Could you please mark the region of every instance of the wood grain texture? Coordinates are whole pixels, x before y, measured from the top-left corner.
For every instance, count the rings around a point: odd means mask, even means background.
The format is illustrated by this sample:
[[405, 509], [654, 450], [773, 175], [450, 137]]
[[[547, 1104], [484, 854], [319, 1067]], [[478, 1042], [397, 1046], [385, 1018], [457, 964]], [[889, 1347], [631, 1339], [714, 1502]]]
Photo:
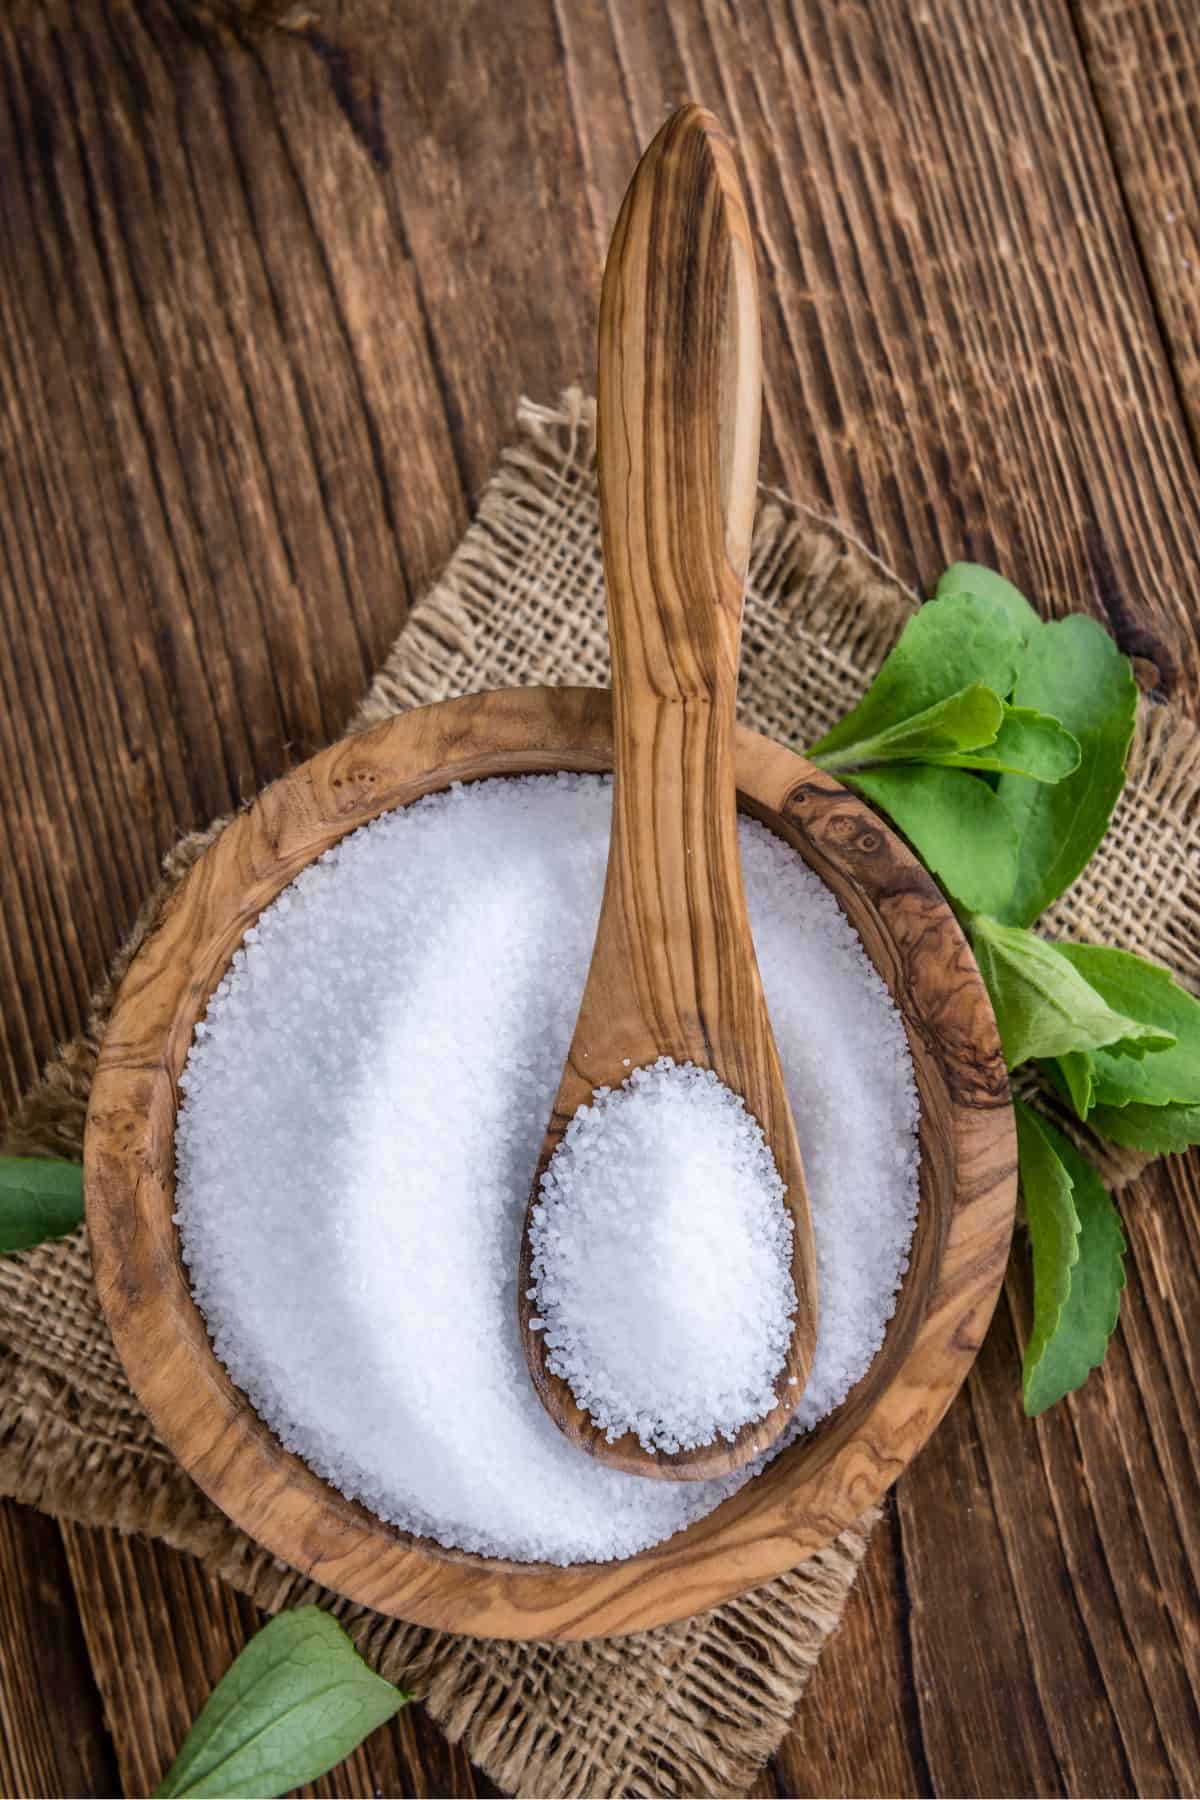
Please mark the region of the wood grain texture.
[[[235, 1656], [266, 1620], [249, 1600], [207, 1575], [194, 1559], [172, 1553], [165, 1545], [68, 1524], [62, 1528], [69, 1564], [82, 1604], [95, 1666], [103, 1672], [105, 1706], [110, 1714], [130, 1719], [133, 1728], [121, 1736], [120, 1791], [131, 1796], [152, 1793], [174, 1759], [193, 1720]], [[375, 1731], [335, 1772], [297, 1791], [313, 1797], [335, 1796], [348, 1788], [365, 1795], [471, 1796], [495, 1792], [485, 1778], [475, 1776], [464, 1754], [448, 1744], [418, 1706], [410, 1705], [393, 1721]], [[157, 1652], [149, 1668], [125, 1652], [130, 1641], [154, 1641]], [[114, 1782], [109, 1787], [64, 1785], [52, 1791], [66, 1793], [117, 1792]]]
[[[291, 37], [185, 30], [185, 0], [9, 0], [0, 29], [0, 1092], [7, 1103], [69, 1032], [169, 844], [335, 733], [405, 606], [450, 549], [510, 427], [516, 393], [546, 397], [591, 367], [601, 264], [630, 165], [672, 104], [699, 93], [738, 133], [761, 260], [767, 379], [766, 473], [820, 512], [836, 511], [916, 583], [959, 554], [997, 562], [1046, 608], [1095, 611], [1192, 712], [1200, 708], [1194, 617], [1197, 469], [1177, 399], [1190, 409], [1192, 343], [1163, 297], [1166, 275], [1186, 310], [1194, 217], [1154, 190], [1153, 170], [1191, 182], [1193, 45], [1187, 4], [950, 0], [945, 4], [650, 0], [527, 0], [518, 8], [410, 0], [311, 0], [322, 31]], [[897, 1489], [897, 1525], [875, 1591], [892, 1623], [868, 1745], [849, 1734], [874, 1649], [850, 1618], [825, 1651], [799, 1735], [803, 1770], [779, 1758], [780, 1791], [969, 1794], [1063, 1790], [1134, 1792], [1124, 1745], [1145, 1740], [1143, 1654], [1171, 1658], [1195, 1617], [1197, 1376], [1187, 1321], [1199, 1260], [1196, 1160], [1187, 1158], [1125, 1198], [1131, 1275], [1116, 1360], [1092, 1384], [1118, 1435], [1095, 1440], [1129, 1462], [1134, 1534], [1115, 1549], [1122, 1604], [1158, 1597], [1147, 1642], [1121, 1632], [1105, 1669], [1090, 1638], [1105, 1616], [1070, 1597], [1099, 1584], [1088, 1522], [1103, 1505], [1105, 1470], [1085, 1486], [1079, 1458], [1101, 1420], [1068, 1402], [1035, 1427], [1064, 1453], [1045, 1463], [1016, 1411], [994, 1416], [1015, 1488], [1002, 1492], [967, 1394]], [[120, 1634], [90, 1636], [122, 1756], [147, 1724], [117, 1677], [159, 1657], [165, 1621], [128, 1604]], [[1174, 1682], [1167, 1731], [1181, 1792], [1200, 1787], [1200, 1748]], [[184, 1582], [168, 1598], [187, 1605], [217, 1664], [234, 1653], [223, 1609]], [[133, 1545], [111, 1538], [111, 1600], [139, 1592]], [[9, 1721], [13, 1754], [50, 1741], [31, 1704]], [[62, 1613], [27, 1582], [32, 1636], [60, 1630]], [[1002, 1652], [1012, 1712], [996, 1708], [982, 1639]], [[1015, 1343], [1005, 1334], [980, 1376], [1011, 1384]], [[397, 1739], [405, 1793], [436, 1777]], [[1046, 1685], [1065, 1636], [1076, 1688]], [[64, 1691], [51, 1736], [68, 1710], [86, 1736], [92, 1714]], [[1140, 1770], [1172, 1787], [1162, 1748]], [[80, 1586], [85, 1619], [103, 1605], [96, 1587]], [[355, 1771], [336, 1791], [369, 1792]]]
[[[735, 8], [606, 0], [603, 31], [590, 31], [563, 0], [570, 91], [614, 92], [608, 107], [577, 106], [575, 118], [589, 168], [610, 170], [617, 146], [645, 141], [676, 97], [702, 94], [737, 140], [764, 267], [765, 435], [769, 476], [819, 511], [835, 514], [917, 586], [958, 555], [999, 566], [1047, 611], [1091, 610], [1108, 621], [1128, 649], [1151, 659], [1186, 708], [1198, 706], [1200, 650], [1187, 593], [1196, 589], [1198, 522], [1195, 463], [1066, 0], [964, 0], [938, 7], [884, 0], [865, 8], [808, 0], [751, 0]], [[607, 185], [597, 199], [598, 219], [613, 218], [621, 190]]]
[[1161, 331], [1169, 349], [1172, 370], [1194, 450], [1200, 443], [1200, 64], [1194, 7], [1186, 0], [1074, 0], [1073, 9], [1088, 69]]
[[[1200, 1772], [1195, 1622], [1200, 1604], [1194, 1523], [1200, 1491], [1195, 1455], [1180, 1440], [1194, 1417], [1197, 1387], [1194, 1349], [1177, 1335], [1181, 1297], [1195, 1290], [1200, 1209], [1194, 1157], [1159, 1166], [1122, 1198], [1131, 1280], [1104, 1376], [1031, 1427], [1000, 1371], [1012, 1367], [1029, 1320], [1029, 1278], [1023, 1263], [1013, 1264], [1007, 1295], [966, 1392], [938, 1438], [942, 1464], [935, 1477], [915, 1465], [898, 1502], [912, 1604], [914, 1662], [923, 1743], [935, 1788], [945, 1789], [950, 1769], [965, 1775], [971, 1792], [1166, 1794], [1193, 1790]], [[979, 1632], [980, 1575], [995, 1537], [1004, 1547], [1004, 1575], [987, 1584], [988, 1631]], [[950, 1576], [935, 1605], [930, 1597], [947, 1566]], [[1087, 1730], [1076, 1722], [1081, 1696], [1086, 1696]]]
[[[762, 378], [755, 256], [731, 147], [712, 116], [694, 105], [673, 115], [640, 159], [614, 230], [602, 287], [598, 364], [598, 464], [613, 698], [614, 794], [606, 878], [592, 955], [565, 1065], [534, 1175], [522, 1238], [516, 1288], [522, 1343], [535, 1390], [554, 1423], [581, 1450], [625, 1472], [671, 1479], [713, 1479], [745, 1466], [779, 1440], [806, 1386], [816, 1343], [818, 1307], [814, 1240], [801, 1154], [751, 936], [738, 841], [734, 735], [744, 591], [756, 503]], [[601, 1087], [610, 1089], [661, 1058], [712, 1070], [761, 1126], [783, 1184], [792, 1221], [793, 1326], [769, 1413], [726, 1438], [672, 1452], [646, 1449], [632, 1430], [610, 1440], [550, 1365], [536, 1299], [531, 1221], [548, 1170], [571, 1121]]]
[[0, 1502], [0, 1793], [30, 1797], [112, 1793], [116, 1786], [116, 1763], [111, 1742], [104, 1727], [102, 1704], [91, 1669], [57, 1525], [30, 1510]]
[[908, 1031], [920, 1101], [921, 1205], [910, 1261], [884, 1343], [870, 1369], [840, 1408], [709, 1515], [660, 1546], [620, 1563], [560, 1568], [455, 1553], [389, 1527], [336, 1492], [280, 1445], [219, 1366], [183, 1270], [173, 1216], [177, 1087], [196, 1024], [248, 926], [301, 869], [366, 820], [459, 780], [557, 769], [592, 770], [612, 767], [612, 706], [605, 691], [535, 688], [491, 692], [420, 709], [337, 744], [273, 785], [219, 836], [180, 884], [125, 977], [106, 1031], [92, 1089], [84, 1156], [89, 1235], [98, 1291], [126, 1372], [162, 1439], [221, 1509], [270, 1551], [353, 1600], [418, 1623], [485, 1636], [567, 1639], [635, 1631], [701, 1610], [799, 1563], [879, 1499], [936, 1426], [964, 1378], [985, 1333], [1007, 1258], [1015, 1205], [1015, 1137], [1002, 1054], [981, 980], [951, 909], [911, 852], [858, 800], [792, 752], [742, 728], [735, 743], [740, 803], [794, 846], [835, 893], [897, 1004]]
[[929, 1771], [924, 1762], [910, 1671], [910, 1650], [904, 1589], [895, 1577], [902, 1555], [894, 1494], [886, 1505], [884, 1519], [875, 1529], [836, 1636], [837, 1655], [828, 1646], [816, 1668], [791, 1730], [771, 1763], [779, 1793], [809, 1800], [853, 1800], [860, 1796], [898, 1796], [930, 1793]]

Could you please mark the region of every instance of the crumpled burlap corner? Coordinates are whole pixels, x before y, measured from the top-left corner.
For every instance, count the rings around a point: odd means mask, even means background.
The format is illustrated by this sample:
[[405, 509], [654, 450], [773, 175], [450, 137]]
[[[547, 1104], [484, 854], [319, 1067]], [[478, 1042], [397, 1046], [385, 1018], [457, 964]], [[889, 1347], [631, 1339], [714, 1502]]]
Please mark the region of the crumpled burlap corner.
[[[741, 1794], [781, 1737], [853, 1584], [873, 1520], [867, 1518], [797, 1570], [695, 1619], [634, 1636], [567, 1645], [502, 1643], [433, 1633], [346, 1604], [261, 1551], [208, 1502], [159, 1443], [127, 1386], [95, 1297], [84, 1233], [0, 1262], [0, 1492], [75, 1520], [153, 1534], [197, 1556], [269, 1610], [315, 1598], [342, 1618], [374, 1667], [421, 1696], [432, 1715], [504, 1789], [532, 1796]], [[594, 461], [594, 405], [574, 390], [553, 410], [522, 404], [518, 432], [445, 574], [415, 610], [352, 723], [359, 728], [413, 706], [481, 688], [549, 682], [605, 684], [608, 674]], [[814, 739], [855, 701], [916, 604], [897, 579], [831, 527], [773, 495], [760, 508], [748, 590], [741, 678], [742, 717], [760, 730], [797, 748]], [[1126, 793], [1103, 852], [1045, 922], [1048, 929], [1130, 947], [1167, 963], [1189, 986], [1200, 986], [1200, 737], [1168, 709], [1143, 704]], [[8, 1150], [78, 1155], [92, 1073], [114, 986], [165, 895], [222, 825], [180, 844], [97, 1000], [87, 1032], [59, 1054], [11, 1124]], [[1144, 1160], [1109, 1148], [1106, 1173], [1119, 1186]]]

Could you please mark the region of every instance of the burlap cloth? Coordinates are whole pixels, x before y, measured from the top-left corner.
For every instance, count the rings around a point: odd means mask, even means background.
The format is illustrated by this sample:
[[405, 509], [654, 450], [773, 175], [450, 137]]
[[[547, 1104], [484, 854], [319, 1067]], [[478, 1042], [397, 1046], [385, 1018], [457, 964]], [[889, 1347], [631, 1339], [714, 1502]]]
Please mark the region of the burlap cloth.
[[[780, 1738], [852, 1587], [872, 1521], [865, 1520], [799, 1569], [706, 1615], [637, 1636], [569, 1645], [511, 1645], [434, 1633], [346, 1605], [259, 1550], [210, 1504], [157, 1441], [126, 1383], [97, 1305], [84, 1234], [0, 1262], [0, 1492], [74, 1520], [148, 1533], [193, 1553], [269, 1611], [315, 1598], [341, 1616], [372, 1665], [421, 1697], [441, 1726], [506, 1790], [531, 1796], [741, 1793]], [[594, 406], [575, 391], [554, 411], [523, 404], [518, 433], [446, 573], [414, 612], [353, 721], [356, 727], [449, 695], [504, 685], [608, 680], [594, 464]], [[763, 496], [747, 598], [742, 666], [742, 717], [794, 747], [811, 741], [851, 705], [910, 614], [916, 598], [866, 553], [779, 496]], [[1105, 849], [1048, 921], [1051, 929], [1123, 944], [1165, 961], [1192, 986], [1200, 985], [1200, 746], [1194, 729], [1165, 708], [1143, 704], [1127, 791]], [[12, 1123], [8, 1149], [79, 1154], [89, 1084], [112, 993], [111, 982], [97, 998], [88, 1033], [62, 1051]], [[182, 842], [113, 968], [115, 982], [171, 886], [221, 825]], [[1107, 1170], [1119, 1185], [1141, 1162], [1118, 1152]]]

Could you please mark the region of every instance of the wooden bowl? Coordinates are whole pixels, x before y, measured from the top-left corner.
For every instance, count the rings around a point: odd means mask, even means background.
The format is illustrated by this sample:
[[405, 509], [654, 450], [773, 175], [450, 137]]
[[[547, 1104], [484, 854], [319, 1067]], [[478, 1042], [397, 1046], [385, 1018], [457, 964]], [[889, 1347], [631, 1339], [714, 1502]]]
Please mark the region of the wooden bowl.
[[554, 1568], [457, 1553], [394, 1529], [336, 1492], [279, 1443], [217, 1361], [185, 1276], [174, 1222], [174, 1134], [181, 1074], [196, 1024], [246, 929], [301, 869], [366, 820], [456, 780], [554, 770], [603, 771], [611, 766], [610, 696], [599, 690], [528, 689], [493, 692], [417, 710], [330, 748], [272, 786], [223, 832], [183, 881], [125, 977], [103, 1045], [91, 1098], [85, 1146], [87, 1213], [99, 1293], [128, 1377], [160, 1436], [199, 1485], [238, 1526], [279, 1557], [352, 1600], [429, 1627], [511, 1638], [577, 1638], [637, 1631], [707, 1608], [802, 1561], [880, 1498], [933, 1430], [967, 1373], [993, 1310], [1007, 1258], [1015, 1205], [1015, 1136], [1006, 1075], [989, 1001], [962, 932], [938, 889], [907, 848], [856, 798], [798, 756], [745, 729], [738, 734], [737, 767], [742, 806], [793, 845], [834, 890], [903, 1013], [913, 1054], [921, 1104], [921, 1208], [909, 1267], [881, 1353], [841, 1407], [714, 1512], [663, 1544], [622, 1562]]

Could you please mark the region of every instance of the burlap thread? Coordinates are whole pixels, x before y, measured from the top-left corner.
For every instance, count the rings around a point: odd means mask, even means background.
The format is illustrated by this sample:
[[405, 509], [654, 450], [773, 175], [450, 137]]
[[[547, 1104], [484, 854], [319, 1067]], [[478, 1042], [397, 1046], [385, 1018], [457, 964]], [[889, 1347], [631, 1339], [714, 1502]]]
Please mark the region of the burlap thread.
[[[424, 1631], [346, 1604], [261, 1551], [210, 1504], [158, 1442], [127, 1385], [97, 1304], [84, 1233], [0, 1263], [0, 1492], [70, 1519], [148, 1533], [193, 1553], [269, 1611], [314, 1598], [341, 1617], [374, 1667], [419, 1695], [442, 1726], [507, 1791], [535, 1796], [740, 1794], [779, 1740], [851, 1589], [873, 1519], [865, 1519], [800, 1568], [701, 1617], [631, 1637], [572, 1645], [512, 1645]], [[518, 432], [445, 574], [413, 613], [352, 723], [357, 729], [419, 704], [499, 685], [608, 681], [591, 402], [574, 390], [553, 410], [522, 404]], [[816, 525], [779, 496], [760, 508], [747, 598], [741, 693], [744, 720], [796, 748], [814, 739], [855, 701], [915, 604], [900, 582], [827, 524]], [[1200, 988], [1200, 736], [1167, 708], [1143, 704], [1127, 790], [1103, 852], [1045, 922], [1050, 931], [1121, 944], [1166, 962], [1187, 985]], [[96, 1002], [86, 1033], [59, 1053], [13, 1120], [6, 1148], [15, 1153], [79, 1154], [89, 1087], [114, 988], [165, 896], [220, 829], [221, 821], [178, 846]], [[1144, 1159], [1109, 1149], [1105, 1173], [1119, 1186]]]

